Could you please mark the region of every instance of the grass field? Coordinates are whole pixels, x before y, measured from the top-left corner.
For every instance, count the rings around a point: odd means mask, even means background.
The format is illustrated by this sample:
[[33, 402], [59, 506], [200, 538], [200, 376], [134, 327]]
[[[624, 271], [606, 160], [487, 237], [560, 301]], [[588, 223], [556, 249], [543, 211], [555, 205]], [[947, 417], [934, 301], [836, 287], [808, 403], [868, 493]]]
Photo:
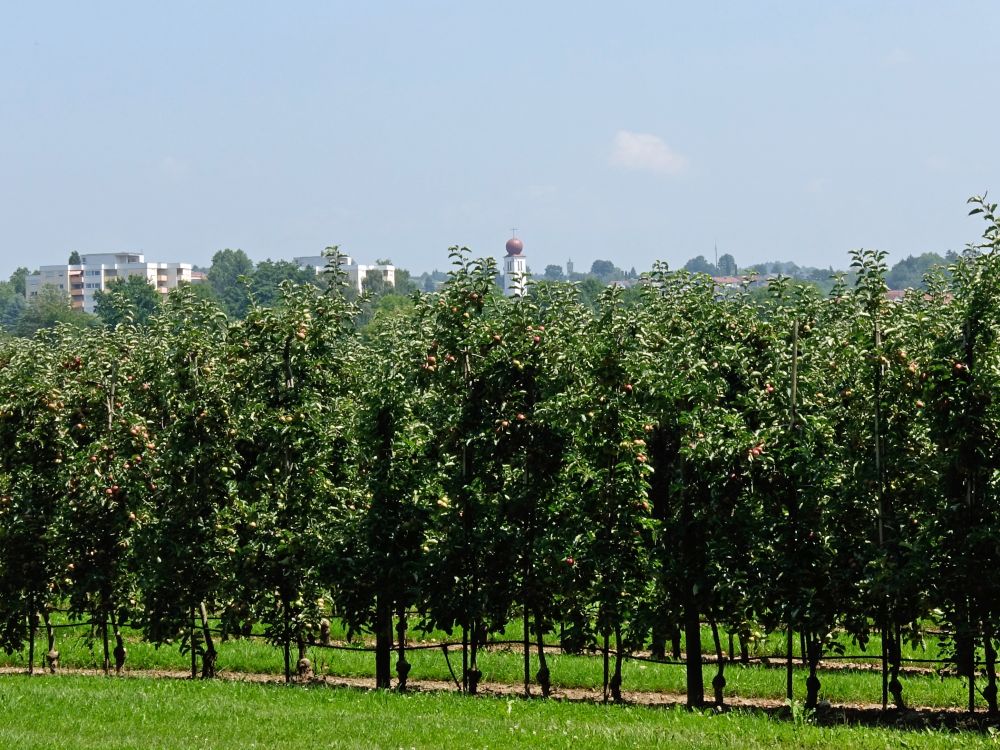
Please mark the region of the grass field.
[[[282, 652], [257, 638], [218, 642], [219, 655], [218, 666], [222, 673], [257, 673], [278, 674], [283, 670]], [[821, 672], [822, 696], [832, 702], [879, 702], [881, 697], [881, 677], [876, 671], [838, 670]], [[903, 678], [905, 698], [910, 705], [937, 707], [960, 707], [966, 705], [967, 687], [963, 680], [932, 675], [914, 675]], [[756, 665], [744, 667], [732, 663], [726, 670], [728, 697], [759, 698], [785, 698], [784, 670]], [[626, 661], [623, 671], [623, 690], [630, 691], [683, 693], [685, 688], [684, 669], [682, 665]], [[553, 651], [548, 658], [553, 686], [565, 688], [598, 688], [602, 681], [602, 666], [600, 657], [565, 655]], [[308, 654], [318, 673], [348, 677], [374, 677], [374, 659], [372, 653], [312, 648]], [[190, 660], [175, 646], [155, 647], [142, 641], [136, 633], [128, 632], [128, 669], [189, 670]], [[58, 638], [62, 666], [72, 668], [98, 668], [101, 664], [101, 646], [87, 640], [88, 628], [60, 628]], [[523, 680], [523, 660], [520, 652], [513, 649], [484, 652], [480, 657], [480, 667], [487, 682], [518, 684]], [[411, 650], [406, 658], [412, 663], [411, 680], [449, 680], [451, 676], [441, 650]], [[26, 666], [25, 654], [0, 655], [0, 665]], [[795, 674], [795, 694], [801, 698], [805, 693], [805, 670], [797, 668]], [[712, 696], [710, 684], [715, 672], [714, 665], [705, 665], [706, 697]], [[513, 625], [502, 637], [516, 640], [520, 635], [520, 629]], [[452, 652], [451, 659], [456, 674], [460, 672], [461, 654]], [[532, 675], [537, 669], [537, 659], [532, 655]], [[44, 649], [39, 648], [36, 663], [40, 663]], [[445, 638], [445, 634], [431, 634], [431, 638]]]
[[779, 746], [806, 748], [964, 748], [996, 746], [992, 736], [976, 733], [951, 734], [941, 731], [907, 732], [882, 728], [824, 727], [739, 712], [716, 715], [671, 709], [466, 697], [443, 693], [404, 695], [345, 689], [231, 682], [133, 678], [117, 679], [65, 675], [39, 678], [8, 675], [0, 678], [0, 748], [45, 749], [165, 748], [206, 750], [210, 748], [576, 748], [651, 747], [674, 748], [761, 748]]
[[[280, 673], [283, 667], [281, 651], [255, 638], [220, 642], [219, 668], [225, 672]], [[782, 670], [758, 666], [742, 667], [732, 664], [727, 670], [727, 696], [779, 698], [784, 697], [784, 674]], [[875, 702], [880, 699], [880, 676], [873, 672], [843, 670], [821, 674], [823, 696], [834, 702], [860, 701]], [[628, 661], [624, 668], [624, 686], [626, 690], [678, 693], [684, 691], [684, 671], [680, 665]], [[904, 678], [904, 689], [908, 701], [915, 705], [948, 707], [964, 705], [966, 688], [961, 680], [920, 675]], [[593, 687], [601, 684], [601, 661], [593, 656], [562, 655], [554, 652], [548, 657], [553, 683], [557, 687]], [[373, 656], [369, 653], [313, 648], [309, 655], [319, 673], [353, 677], [370, 677], [373, 673]], [[191, 662], [174, 647], [154, 648], [131, 633], [128, 638], [128, 668], [185, 670]], [[59, 646], [63, 667], [97, 668], [100, 664], [100, 645], [88, 643], [86, 628], [59, 630]], [[520, 652], [500, 650], [481, 654], [480, 665], [486, 681], [517, 684], [522, 678], [522, 657]], [[413, 666], [410, 679], [448, 680], [451, 676], [440, 650], [411, 651], [407, 657]], [[23, 654], [0, 659], [9, 666], [25, 665], [26, 659]], [[796, 669], [796, 694], [804, 693], [805, 671]], [[705, 665], [706, 688], [714, 673], [714, 667]], [[452, 654], [452, 666], [457, 672], [460, 667], [460, 654]], [[504, 635], [515, 639], [518, 634], [515, 630]], [[538, 667], [533, 657], [532, 672]]]

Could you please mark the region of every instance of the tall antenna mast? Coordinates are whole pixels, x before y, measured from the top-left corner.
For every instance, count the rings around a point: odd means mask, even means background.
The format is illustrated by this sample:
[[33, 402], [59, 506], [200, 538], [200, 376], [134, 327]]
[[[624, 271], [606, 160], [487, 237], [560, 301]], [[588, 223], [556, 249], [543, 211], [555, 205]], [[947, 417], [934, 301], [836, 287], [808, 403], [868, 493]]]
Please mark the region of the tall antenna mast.
[[718, 253], [717, 242], [716, 240], [714, 247], [714, 263], [716, 267], [716, 268], [718, 272]]

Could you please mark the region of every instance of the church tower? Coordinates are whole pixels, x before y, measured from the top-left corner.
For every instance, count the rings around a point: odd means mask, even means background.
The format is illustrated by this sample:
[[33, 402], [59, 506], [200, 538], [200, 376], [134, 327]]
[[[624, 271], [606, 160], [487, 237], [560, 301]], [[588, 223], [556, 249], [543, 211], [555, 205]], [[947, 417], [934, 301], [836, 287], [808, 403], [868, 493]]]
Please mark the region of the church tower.
[[506, 255], [503, 262], [503, 279], [504, 295], [509, 296], [523, 296], [526, 291], [527, 263], [526, 258], [523, 254], [523, 242], [515, 236], [506, 242]]

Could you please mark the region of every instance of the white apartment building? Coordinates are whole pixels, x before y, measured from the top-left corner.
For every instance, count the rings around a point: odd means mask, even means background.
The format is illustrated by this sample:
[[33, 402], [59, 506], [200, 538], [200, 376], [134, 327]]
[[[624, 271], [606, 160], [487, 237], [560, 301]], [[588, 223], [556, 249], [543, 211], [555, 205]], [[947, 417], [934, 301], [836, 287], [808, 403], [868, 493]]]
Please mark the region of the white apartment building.
[[[359, 293], [363, 291], [363, 282], [370, 274], [379, 275], [389, 285], [395, 287], [395, 267], [391, 265], [361, 265], [356, 263], [351, 256], [341, 256], [341, 269], [346, 272], [349, 282]], [[327, 261], [326, 256], [302, 256], [294, 258], [294, 262], [302, 268], [313, 267], [317, 274], [322, 273], [326, 267]]]
[[146, 262], [143, 254], [131, 253], [91, 253], [81, 256], [81, 263], [77, 265], [57, 265], [41, 266], [38, 274], [28, 275], [26, 282], [26, 295], [28, 299], [35, 297], [43, 286], [51, 286], [64, 291], [68, 294], [73, 308], [92, 313], [96, 309], [95, 292], [106, 289], [111, 281], [136, 276], [142, 277], [164, 295], [180, 283], [192, 281], [192, 265], [185, 263], [160, 263]]

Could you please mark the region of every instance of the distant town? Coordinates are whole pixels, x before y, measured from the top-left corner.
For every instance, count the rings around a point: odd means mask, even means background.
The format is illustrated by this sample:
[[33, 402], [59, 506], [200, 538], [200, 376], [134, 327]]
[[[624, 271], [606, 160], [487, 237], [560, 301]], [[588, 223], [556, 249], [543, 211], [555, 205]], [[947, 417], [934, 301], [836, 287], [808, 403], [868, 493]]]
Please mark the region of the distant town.
[[[26, 336], [60, 322], [97, 326], [103, 317], [101, 299], [117, 284], [128, 286], [131, 296], [147, 297], [146, 307], [153, 309], [163, 295], [183, 284], [191, 284], [198, 294], [215, 300], [230, 317], [244, 317], [251, 304], [272, 305], [282, 281], [323, 283], [322, 274], [328, 262], [325, 255], [311, 255], [254, 263], [243, 250], [224, 249], [216, 253], [207, 269], [187, 262], [152, 260], [137, 252], [70, 253], [65, 264], [43, 265], [37, 269], [18, 268], [7, 281], [0, 281], [0, 330], [7, 334]], [[539, 272], [529, 265], [530, 250], [515, 236], [507, 241], [497, 274], [498, 287], [507, 295], [526, 294], [528, 282], [576, 282], [584, 299], [592, 302], [608, 284], [631, 288], [640, 281], [640, 271], [620, 268], [611, 260], [595, 260], [587, 271], [577, 271], [571, 258], [565, 265], [547, 264]], [[732, 253], [716, 254], [711, 262], [703, 255], [694, 256], [681, 267], [687, 271], [711, 276], [719, 287], [762, 286], [770, 279], [781, 275], [828, 293], [839, 276], [853, 284], [852, 271], [801, 266], [791, 262], [776, 261], [740, 267]], [[350, 294], [374, 297], [408, 297], [413, 291], [435, 291], [447, 278], [447, 272], [436, 270], [414, 275], [383, 257], [364, 264], [349, 255], [340, 255], [340, 266]], [[924, 276], [932, 267], [951, 264], [957, 256], [951, 251], [943, 256], [932, 252], [908, 257], [889, 268], [886, 279], [891, 291], [922, 287]]]

